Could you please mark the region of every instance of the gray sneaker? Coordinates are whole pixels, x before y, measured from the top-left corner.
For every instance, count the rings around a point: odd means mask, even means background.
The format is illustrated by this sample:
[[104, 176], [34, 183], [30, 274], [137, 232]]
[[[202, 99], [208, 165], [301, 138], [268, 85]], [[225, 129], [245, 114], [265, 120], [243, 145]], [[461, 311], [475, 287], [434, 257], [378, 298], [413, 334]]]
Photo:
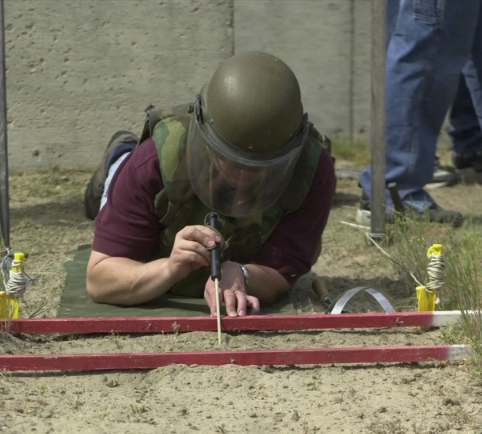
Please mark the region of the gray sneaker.
[[[411, 207], [407, 215], [410, 218], [418, 218], [422, 220], [426, 218], [426, 214], [430, 222], [443, 223], [451, 223], [453, 227], [458, 227], [463, 224], [464, 218], [460, 212], [448, 210], [442, 208], [434, 203], [424, 213], [416, 212]], [[370, 202], [368, 197], [363, 190], [359, 206], [357, 211], [356, 220], [358, 224], [369, 225], [371, 218]], [[393, 223], [394, 219], [392, 214], [387, 214], [386, 219], [387, 223]], [[410, 208], [405, 202], [405, 208]]]
[[439, 156], [435, 156], [434, 171], [432, 179], [429, 183], [445, 183], [445, 185], [452, 185], [456, 183], [459, 179], [455, 171], [455, 167], [448, 165], [441, 165]]

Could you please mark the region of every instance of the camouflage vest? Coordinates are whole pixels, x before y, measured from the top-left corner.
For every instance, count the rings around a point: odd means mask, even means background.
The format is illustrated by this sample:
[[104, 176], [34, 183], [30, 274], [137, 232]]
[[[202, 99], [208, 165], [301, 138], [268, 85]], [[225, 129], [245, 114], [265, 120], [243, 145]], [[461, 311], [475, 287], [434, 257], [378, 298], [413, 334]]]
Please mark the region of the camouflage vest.
[[[151, 106], [146, 109], [148, 115], [139, 144], [151, 136], [158, 152], [161, 174], [164, 188], [156, 195], [154, 209], [162, 228], [159, 247], [156, 257], [169, 257], [177, 232], [189, 225], [203, 225], [205, 216], [212, 211], [199, 200], [193, 191], [187, 176], [187, 155], [186, 151], [187, 137], [191, 116], [188, 111], [189, 105], [186, 104], [162, 111]], [[229, 243], [229, 249], [223, 253], [222, 261], [231, 260], [242, 263], [250, 263], [274, 230], [278, 223], [285, 215], [298, 209], [308, 194], [326, 138], [312, 126], [310, 137], [298, 161], [290, 183], [278, 202], [260, 214], [246, 218], [235, 218], [220, 216], [219, 221], [221, 234]], [[175, 294], [202, 298], [205, 284], [209, 276], [209, 267], [201, 267], [173, 287], [171, 291]]]

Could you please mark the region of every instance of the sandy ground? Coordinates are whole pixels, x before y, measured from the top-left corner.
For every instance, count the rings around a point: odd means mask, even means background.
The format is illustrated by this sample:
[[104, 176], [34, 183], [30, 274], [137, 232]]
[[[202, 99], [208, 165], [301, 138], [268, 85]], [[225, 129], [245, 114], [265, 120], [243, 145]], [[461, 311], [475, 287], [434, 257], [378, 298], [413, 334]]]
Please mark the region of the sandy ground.
[[[80, 432], [85, 433], [185, 433], [192, 432], [221, 433], [371, 433], [382, 434], [458, 432], [482, 434], [482, 380], [474, 376], [469, 364], [424, 363], [417, 364], [362, 366], [244, 367], [235, 366], [211, 367], [175, 365], [150, 371], [64, 374], [26, 373], [0, 373], [0, 432], [12, 434], [29, 432], [44, 433]], [[54, 316], [64, 278], [63, 261], [72, 257], [77, 245], [92, 242], [93, 224], [83, 218], [82, 193], [90, 175], [86, 172], [52, 170], [44, 172], [16, 172], [10, 176], [12, 241], [14, 248], [29, 253], [28, 272], [37, 278], [36, 284], [30, 287], [21, 310], [25, 316], [44, 305], [44, 316]], [[332, 296], [363, 283], [387, 291], [400, 307], [407, 309], [414, 305], [413, 290], [399, 281], [396, 270], [373, 248], [367, 246], [361, 233], [341, 224], [341, 220], [353, 221], [360, 192], [354, 180], [341, 180], [323, 244], [323, 254], [313, 269], [313, 274], [326, 277]], [[0, 353], [55, 353], [164, 351], [216, 349], [216, 335], [212, 333], [131, 336], [117, 335], [62, 338], [0, 335]], [[255, 333], [232, 333], [223, 335], [223, 346], [230, 349], [384, 345], [412, 345], [441, 343], [441, 331], [422, 332], [416, 329], [383, 330], [350, 330], [315, 332]], [[434, 190], [434, 195], [442, 206], [482, 213], [482, 185], [459, 186]], [[375, 306], [366, 299], [361, 299], [353, 305], [356, 311], [374, 310]], [[311, 275], [300, 280], [298, 288], [309, 291]]]

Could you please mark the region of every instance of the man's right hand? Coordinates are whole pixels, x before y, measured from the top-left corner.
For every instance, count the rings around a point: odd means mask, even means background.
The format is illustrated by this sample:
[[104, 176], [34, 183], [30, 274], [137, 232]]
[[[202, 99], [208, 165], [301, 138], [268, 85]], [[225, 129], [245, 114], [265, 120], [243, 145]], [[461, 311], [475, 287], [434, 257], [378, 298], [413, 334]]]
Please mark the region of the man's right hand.
[[[208, 248], [213, 247], [216, 242], [221, 242], [221, 238], [214, 230], [205, 226], [197, 225], [195, 226], [187, 226], [177, 233], [172, 251], [168, 261], [168, 267], [175, 280], [179, 281], [188, 276], [193, 271], [203, 266], [208, 266], [210, 263], [210, 255]], [[228, 247], [226, 242], [224, 248]]]

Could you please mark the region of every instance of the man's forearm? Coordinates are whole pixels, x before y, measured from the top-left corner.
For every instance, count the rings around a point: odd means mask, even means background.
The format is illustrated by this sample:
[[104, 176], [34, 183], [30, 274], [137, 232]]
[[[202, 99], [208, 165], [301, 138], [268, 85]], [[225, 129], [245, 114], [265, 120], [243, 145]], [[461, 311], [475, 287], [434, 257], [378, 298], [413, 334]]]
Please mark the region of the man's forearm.
[[135, 305], [144, 303], [154, 299], [168, 291], [176, 282], [168, 267], [168, 259], [164, 258], [148, 263], [141, 263], [126, 258], [108, 257], [93, 265], [89, 264], [87, 283], [87, 289], [89, 294], [95, 302], [126, 305]]
[[250, 276], [250, 285], [247, 290], [249, 295], [253, 295], [259, 299], [261, 305], [267, 305], [275, 303], [281, 295], [289, 289], [290, 285], [284, 277], [280, 273], [273, 269], [268, 267], [255, 264], [247, 264], [245, 265], [249, 272]]

